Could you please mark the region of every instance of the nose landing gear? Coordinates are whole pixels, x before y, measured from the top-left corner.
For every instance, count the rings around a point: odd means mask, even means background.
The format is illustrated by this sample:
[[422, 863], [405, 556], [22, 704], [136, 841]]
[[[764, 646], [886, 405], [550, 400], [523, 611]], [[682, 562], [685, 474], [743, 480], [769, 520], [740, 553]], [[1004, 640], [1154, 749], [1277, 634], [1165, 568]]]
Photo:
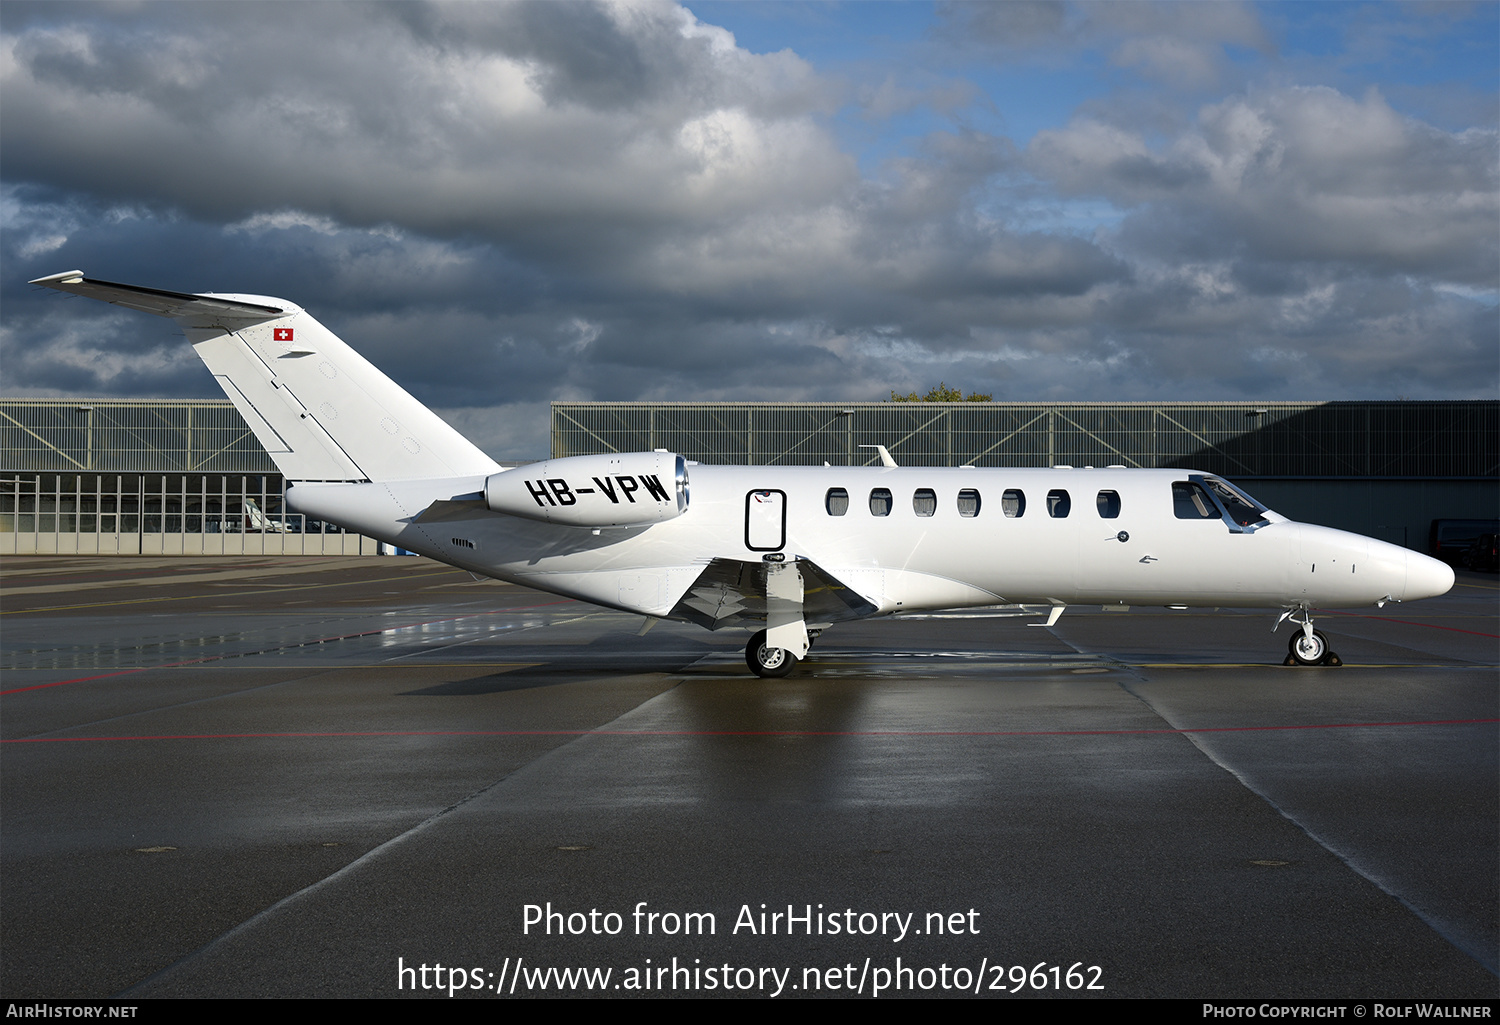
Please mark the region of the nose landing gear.
[[1277, 622], [1277, 627], [1284, 621], [1289, 620], [1300, 627], [1290, 638], [1288, 655], [1283, 664], [1289, 666], [1295, 665], [1308, 666], [1322, 665], [1335, 667], [1343, 664], [1341, 658], [1332, 650], [1325, 634], [1313, 628], [1310, 611], [1305, 607], [1298, 607], [1284, 612]]

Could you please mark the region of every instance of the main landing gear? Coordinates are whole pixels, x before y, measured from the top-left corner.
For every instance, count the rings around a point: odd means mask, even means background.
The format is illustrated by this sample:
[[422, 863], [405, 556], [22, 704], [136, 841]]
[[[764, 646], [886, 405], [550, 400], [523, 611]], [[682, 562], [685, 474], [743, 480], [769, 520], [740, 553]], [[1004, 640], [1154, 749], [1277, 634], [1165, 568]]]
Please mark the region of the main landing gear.
[[[747, 664], [754, 674], [763, 678], [775, 678], [786, 677], [794, 671], [801, 661], [791, 652], [778, 647], [767, 647], [767, 631], [761, 630], [753, 635], [747, 645], [745, 653]], [[810, 642], [815, 640], [822, 631], [816, 628], [808, 631]]]
[[1289, 620], [1299, 628], [1293, 634], [1289, 642], [1289, 653], [1283, 664], [1289, 666], [1295, 665], [1308, 666], [1320, 665], [1337, 667], [1343, 664], [1341, 658], [1332, 651], [1326, 635], [1312, 627], [1312, 620], [1309, 610], [1304, 607], [1288, 610], [1277, 620], [1277, 627], [1283, 621]]
[[766, 643], [767, 633], [764, 629], [752, 636], [746, 648], [746, 661], [752, 672], [763, 678], [776, 678], [788, 676], [796, 667], [798, 660], [791, 652], [779, 647], [768, 647]]

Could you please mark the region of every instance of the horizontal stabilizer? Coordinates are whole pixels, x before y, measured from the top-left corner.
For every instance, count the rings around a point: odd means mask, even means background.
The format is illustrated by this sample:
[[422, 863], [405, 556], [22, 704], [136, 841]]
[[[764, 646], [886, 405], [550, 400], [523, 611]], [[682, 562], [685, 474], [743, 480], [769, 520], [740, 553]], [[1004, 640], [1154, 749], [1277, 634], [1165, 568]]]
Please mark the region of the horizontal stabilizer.
[[184, 293], [89, 279], [75, 270], [33, 280], [35, 284], [175, 320], [283, 475], [290, 481], [391, 481], [491, 475], [500, 469], [499, 465], [297, 305], [281, 299], [255, 295]]
[[248, 301], [247, 297], [181, 293], [85, 278], [81, 271], [70, 271], [33, 280], [29, 283], [104, 301], [131, 309], [177, 320], [186, 326], [203, 327], [255, 324], [286, 315], [297, 308]]

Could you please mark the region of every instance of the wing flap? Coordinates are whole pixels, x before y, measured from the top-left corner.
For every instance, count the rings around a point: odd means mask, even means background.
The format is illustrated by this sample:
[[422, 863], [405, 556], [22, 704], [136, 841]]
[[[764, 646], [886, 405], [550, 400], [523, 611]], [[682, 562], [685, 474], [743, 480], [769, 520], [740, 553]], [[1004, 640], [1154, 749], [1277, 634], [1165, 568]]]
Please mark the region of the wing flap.
[[[768, 612], [768, 568], [766, 563], [717, 558], [711, 560], [669, 612], [668, 618], [689, 621], [712, 630], [764, 622]], [[796, 564], [804, 583], [802, 603], [803, 617], [809, 623], [828, 623], [862, 618], [876, 613], [879, 609], [873, 602], [810, 560], [798, 560]]]

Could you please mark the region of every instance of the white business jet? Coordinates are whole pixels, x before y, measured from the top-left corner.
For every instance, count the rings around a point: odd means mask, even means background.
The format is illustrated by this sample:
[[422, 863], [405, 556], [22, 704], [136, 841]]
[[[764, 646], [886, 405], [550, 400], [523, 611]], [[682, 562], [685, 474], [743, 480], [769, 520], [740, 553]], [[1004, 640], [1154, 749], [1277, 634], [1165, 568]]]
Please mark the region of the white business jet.
[[1325, 636], [1313, 627], [1313, 607], [1359, 607], [1442, 595], [1455, 581], [1448, 565], [1397, 546], [1338, 530], [1290, 521], [1213, 474], [1180, 469], [900, 468], [879, 445], [880, 467], [703, 466], [666, 451], [575, 456], [505, 470], [299, 307], [282, 299], [238, 294], [188, 294], [99, 281], [72, 270], [31, 282], [175, 320], [285, 477], [291, 509], [469, 571], [644, 616], [755, 630], [745, 653], [752, 672], [783, 677], [797, 665], [822, 630], [839, 621], [907, 612], [1005, 604], [1040, 607], [1054, 624], [1066, 606], [1075, 604], [1264, 607], [1295, 623], [1288, 660], [1302, 664], [1338, 664]]

